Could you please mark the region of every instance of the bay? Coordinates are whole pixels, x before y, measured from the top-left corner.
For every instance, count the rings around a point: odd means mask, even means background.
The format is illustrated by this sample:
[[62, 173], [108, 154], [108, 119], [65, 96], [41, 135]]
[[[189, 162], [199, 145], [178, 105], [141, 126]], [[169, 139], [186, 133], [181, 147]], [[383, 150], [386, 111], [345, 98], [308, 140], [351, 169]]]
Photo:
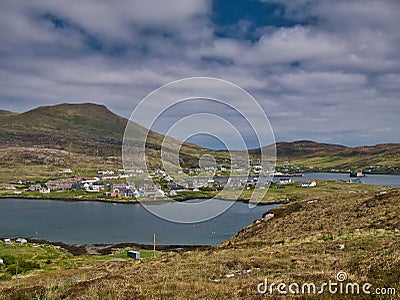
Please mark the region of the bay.
[[[157, 234], [157, 244], [172, 245], [215, 245], [231, 237], [257, 219], [261, 218], [263, 213], [280, 205], [262, 205], [251, 208], [246, 203], [236, 202], [224, 213], [210, 220], [199, 223], [189, 224], [181, 224], [164, 220], [152, 214], [139, 204], [116, 204], [92, 201], [69, 201], [18, 199], [0, 199], [0, 236], [13, 238], [20, 237], [29, 237], [67, 243], [76, 245], [102, 243], [110, 244], [123, 242], [149, 244], [153, 243], [153, 233]], [[215, 200], [207, 205], [210, 210], [218, 206], [222, 200]], [[174, 203], [160, 204], [165, 205], [170, 209]], [[203, 201], [198, 199], [194, 199], [187, 202]]]

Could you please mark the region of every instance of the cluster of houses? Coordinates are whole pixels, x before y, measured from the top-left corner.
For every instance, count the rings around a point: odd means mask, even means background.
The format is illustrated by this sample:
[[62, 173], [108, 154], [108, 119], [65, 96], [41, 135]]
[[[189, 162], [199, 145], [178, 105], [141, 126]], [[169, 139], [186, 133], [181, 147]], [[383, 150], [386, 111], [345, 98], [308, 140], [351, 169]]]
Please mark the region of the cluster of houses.
[[[282, 189], [286, 186], [285, 185], [289, 184], [293, 182], [292, 178], [288, 177], [289, 178], [283, 177], [282, 176], [279, 180], [279, 184], [278, 184], [274, 187], [277, 189]], [[300, 181], [298, 186], [302, 188], [309, 187], [315, 187], [317, 186], [317, 182], [315, 181], [307, 181], [309, 182]]]
[[[206, 172], [210, 172], [213, 173], [217, 171], [226, 172], [228, 169], [221, 164], [219, 164], [215, 166], [207, 166], [203, 168], [188, 168], [186, 171], [187, 174], [192, 175], [197, 175], [201, 173], [202, 171]], [[178, 171], [178, 173], [183, 173], [183, 171]]]
[[[136, 187], [132, 184], [127, 182], [125, 179], [131, 176], [124, 174], [116, 174], [112, 171], [98, 171], [96, 177], [74, 177], [54, 180], [50, 180], [43, 185], [39, 184], [33, 184], [28, 187], [28, 191], [38, 192], [42, 194], [47, 194], [54, 191], [81, 190], [97, 193], [102, 192], [107, 196], [118, 197], [162, 197], [166, 194], [162, 190], [159, 184], [155, 185], [148, 183], [141, 183]], [[125, 178], [123, 182], [120, 181]]]
[[383, 173], [388, 172], [395, 173], [399, 174], [400, 170], [400, 168], [396, 166], [370, 166], [364, 171], [367, 173]]
[[348, 180], [342, 179], [338, 179], [337, 182], [340, 183], [362, 183], [361, 179], [359, 178], [352, 178]]
[[[28, 191], [37, 192], [45, 194], [55, 191], [82, 190], [89, 192], [103, 192], [105, 196], [118, 197], [148, 197], [152, 198], [163, 197], [167, 194], [162, 188], [160, 184], [154, 184], [148, 180], [136, 185], [125, 180], [122, 182], [113, 182], [112, 179], [121, 179], [121, 176], [108, 172], [103, 172], [98, 176], [91, 178], [75, 177], [48, 181], [44, 185], [38, 184], [33, 184], [29, 186]], [[255, 187], [257, 180], [247, 180], [236, 178], [228, 178], [227, 182], [223, 183], [214, 179], [204, 178], [188, 178], [188, 179], [175, 182], [171, 179], [165, 186], [170, 196], [176, 196], [177, 192], [188, 191], [196, 192], [204, 188], [219, 189], [223, 188], [230, 189], [237, 189], [243, 187], [249, 189]]]
[[[43, 185], [39, 184], [33, 184], [28, 187], [28, 191], [37, 192], [43, 194], [47, 194], [53, 191], [78, 190], [84, 190], [90, 192], [98, 192], [102, 191], [106, 189], [105, 181], [109, 180], [113, 180], [122, 179], [130, 176], [123, 174], [115, 174], [114, 171], [110, 171], [98, 171], [97, 176], [88, 178], [86, 177], [76, 177], [61, 179], [54, 180], [50, 180]], [[65, 173], [67, 169], [60, 172]]]
[[107, 196], [118, 197], [133, 197], [137, 198], [142, 197], [147, 197], [156, 198], [165, 196], [165, 192], [161, 188], [159, 184], [154, 185], [149, 183], [141, 183], [136, 187], [129, 183], [112, 183], [110, 186], [110, 191], [103, 193]]
[[2, 241], [3, 245], [10, 245], [14, 243], [20, 245], [28, 243], [26, 242], [28, 241], [24, 238], [16, 238], [14, 242], [12, 239], [8, 238], [4, 238]]
[[[191, 191], [195, 192], [204, 189], [223, 189], [231, 190], [244, 188], [249, 189], [264, 186], [258, 183], [258, 176], [253, 174], [253, 178], [246, 179], [242, 176], [230, 177], [226, 180], [215, 180], [211, 178], [185, 177], [187, 178], [175, 182], [164, 170], [156, 169], [148, 174], [140, 170], [118, 170], [118, 174], [111, 170], [98, 170], [95, 177], [74, 177], [52, 180], [47, 181], [45, 184], [32, 184], [28, 187], [28, 191], [37, 192], [43, 194], [47, 194], [56, 191], [79, 190], [96, 193], [103, 192], [105, 196], [118, 197], [133, 197], [137, 198], [144, 197], [164, 197], [167, 193], [171, 196], [175, 196], [178, 192], [187, 191]], [[263, 169], [261, 165], [253, 164], [251, 168], [252, 173], [259, 174]], [[281, 177], [279, 183], [282, 189], [284, 185], [292, 182], [292, 178]], [[313, 187], [317, 185], [315, 181], [310, 182], [300, 182], [299, 187]], [[224, 170], [225, 168], [221, 165], [207, 167], [207, 171]], [[167, 182], [163, 187], [159, 184], [153, 184], [152, 180], [159, 180], [164, 180]], [[200, 168], [189, 169], [189, 173], [197, 174], [201, 172]], [[66, 174], [74, 173], [69, 169], [64, 169], [59, 172]], [[125, 180], [134, 176], [136, 184], [131, 183], [134, 180]]]
[[213, 179], [201, 178], [197, 178], [192, 180], [191, 179], [183, 180], [176, 182], [171, 181], [167, 184], [167, 188], [172, 191], [172, 190], [177, 191], [199, 191], [201, 187], [202, 188], [218, 188], [222, 187], [220, 182]]
[[[273, 173], [274, 169], [271, 167], [267, 168], [262, 166], [260, 160], [250, 160], [250, 162], [246, 160], [241, 161], [232, 159], [230, 162], [226, 161], [227, 165], [229, 165], [232, 167], [227, 167], [224, 165], [219, 163], [214, 166], [208, 166], [201, 168], [189, 168], [185, 169], [185, 174], [192, 175], [198, 175], [203, 172], [215, 174], [216, 177], [222, 177], [224, 172], [240, 173], [242, 174], [248, 172], [252, 175], [256, 176], [261, 174], [263, 170], [267, 174]], [[177, 174], [182, 174], [184, 171], [180, 170]]]

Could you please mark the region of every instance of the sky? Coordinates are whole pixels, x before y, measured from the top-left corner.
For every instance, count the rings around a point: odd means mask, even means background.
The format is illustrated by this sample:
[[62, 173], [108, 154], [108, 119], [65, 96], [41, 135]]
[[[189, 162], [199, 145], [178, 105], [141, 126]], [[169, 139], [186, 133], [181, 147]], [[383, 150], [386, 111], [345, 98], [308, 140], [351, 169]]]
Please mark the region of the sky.
[[[398, 25], [400, 14], [400, 1], [346, 0], [327, 1], [321, 0], [196, 0], [136, 0], [102, 1], [48, 0], [26, 1], [1, 0], [0, 7], [0, 109], [21, 112], [40, 106], [67, 103], [91, 102], [104, 104], [115, 113], [128, 117], [139, 102], [153, 90], [170, 82], [184, 78], [201, 76], [220, 78], [238, 85], [255, 97], [268, 117], [277, 141], [311, 140], [353, 146], [392, 142], [400, 142], [398, 117], [400, 112], [400, 32]], [[177, 120], [193, 112], [193, 106], [187, 105], [170, 112]], [[219, 112], [222, 117], [230, 112], [221, 108]], [[159, 121], [158, 131], [168, 130]], [[198, 137], [199, 144], [208, 142]]]

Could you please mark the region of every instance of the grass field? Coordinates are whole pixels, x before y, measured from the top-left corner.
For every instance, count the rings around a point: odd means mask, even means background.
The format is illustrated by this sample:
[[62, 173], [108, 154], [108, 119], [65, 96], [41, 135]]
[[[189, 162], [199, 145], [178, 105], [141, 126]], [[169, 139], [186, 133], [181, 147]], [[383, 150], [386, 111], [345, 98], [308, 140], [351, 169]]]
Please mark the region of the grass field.
[[[20, 245], [14, 243], [9, 245], [0, 244], [0, 258], [4, 259], [4, 264], [0, 266], [0, 281], [16, 280], [33, 276], [50, 271], [54, 271], [75, 268], [94, 266], [100, 263], [120, 260], [121, 261], [126, 260], [131, 261], [132, 259], [127, 257], [127, 251], [132, 249], [115, 249], [115, 253], [107, 255], [91, 255], [87, 254], [74, 256], [64, 249], [58, 246], [54, 246], [49, 244], [41, 244], [29, 243]], [[153, 251], [138, 249], [140, 253], [141, 258], [146, 259], [155, 257]], [[156, 251], [156, 257], [163, 256], [163, 252]]]
[[[289, 202], [307, 200], [316, 199], [334, 195], [337, 197], [344, 197], [350, 194], [357, 193], [355, 194], [362, 193], [377, 192], [388, 189], [388, 187], [365, 184], [353, 183], [340, 183], [333, 181], [321, 180], [317, 180], [317, 187], [309, 187], [305, 188], [299, 187], [299, 182], [294, 182], [284, 185], [284, 188], [275, 188], [281, 184], [272, 183], [260, 203], [283, 202]], [[246, 200], [250, 200], [253, 190], [244, 190], [238, 199]], [[220, 195], [224, 198], [230, 198], [236, 193], [231, 191], [225, 191]]]

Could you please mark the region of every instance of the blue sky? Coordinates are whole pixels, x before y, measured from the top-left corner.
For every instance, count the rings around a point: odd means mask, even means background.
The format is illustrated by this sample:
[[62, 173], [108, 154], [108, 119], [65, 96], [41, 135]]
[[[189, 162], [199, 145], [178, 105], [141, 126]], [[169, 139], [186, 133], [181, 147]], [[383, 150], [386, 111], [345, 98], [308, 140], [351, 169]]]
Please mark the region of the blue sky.
[[[243, 87], [256, 98], [268, 116], [278, 142], [308, 139], [323, 142], [347, 144], [351, 146], [389, 142], [400, 142], [398, 119], [400, 111], [400, 31], [398, 27], [400, 1], [348, 0], [327, 1], [319, 0], [295, 0], [187, 1], [183, 0], [119, 1], [60, 1], [42, 0], [29, 2], [5, 0], [0, 3], [0, 109], [22, 112], [38, 106], [69, 102], [92, 102], [104, 104], [117, 113], [128, 117], [137, 103], [153, 90], [171, 81], [194, 76], [208, 76], [224, 79]], [[194, 111], [186, 106], [175, 110], [172, 115], [176, 120]], [[230, 113], [222, 109], [218, 111], [223, 116]], [[159, 131], [164, 131], [160, 121]]]

